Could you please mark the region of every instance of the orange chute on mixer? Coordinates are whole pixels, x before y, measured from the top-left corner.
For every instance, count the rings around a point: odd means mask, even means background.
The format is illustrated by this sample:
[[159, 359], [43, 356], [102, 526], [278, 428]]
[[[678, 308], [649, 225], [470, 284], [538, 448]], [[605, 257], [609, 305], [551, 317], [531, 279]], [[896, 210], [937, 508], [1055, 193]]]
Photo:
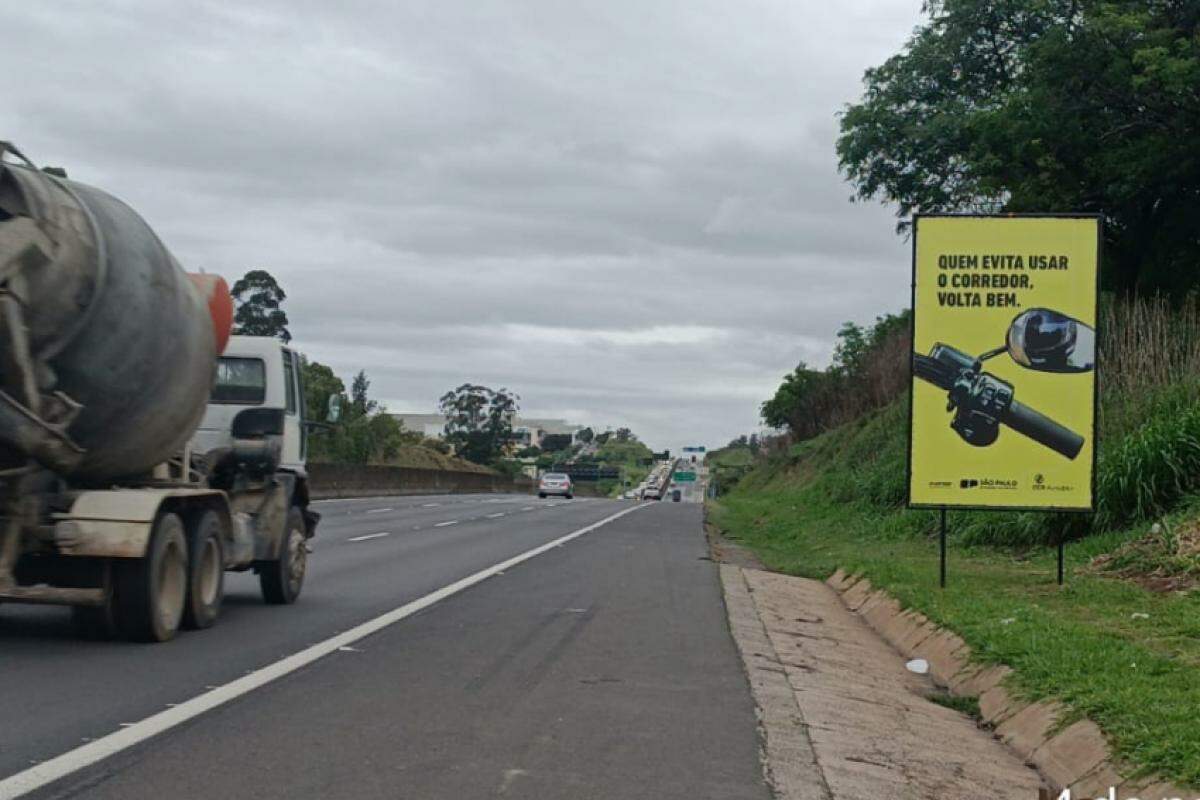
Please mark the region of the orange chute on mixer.
[[234, 311], [233, 301], [228, 284], [221, 276], [204, 273], [188, 273], [188, 276], [205, 299], [212, 322], [217, 355], [223, 354], [231, 334]]

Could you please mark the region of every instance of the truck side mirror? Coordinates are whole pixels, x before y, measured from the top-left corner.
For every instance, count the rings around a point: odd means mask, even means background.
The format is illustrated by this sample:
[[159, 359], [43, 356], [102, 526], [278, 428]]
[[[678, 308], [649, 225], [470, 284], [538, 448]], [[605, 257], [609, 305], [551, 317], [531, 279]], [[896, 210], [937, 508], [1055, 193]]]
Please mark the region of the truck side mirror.
[[326, 421], [330, 423], [336, 423], [340, 420], [342, 412], [342, 397], [340, 393], [331, 393], [328, 399]]
[[1006, 349], [1015, 362], [1027, 368], [1044, 372], [1065, 373], [1087, 372], [1095, 368], [1095, 333], [1092, 328], [1060, 312], [1044, 308], [1032, 308], [1021, 313], [1011, 323], [1006, 339]]

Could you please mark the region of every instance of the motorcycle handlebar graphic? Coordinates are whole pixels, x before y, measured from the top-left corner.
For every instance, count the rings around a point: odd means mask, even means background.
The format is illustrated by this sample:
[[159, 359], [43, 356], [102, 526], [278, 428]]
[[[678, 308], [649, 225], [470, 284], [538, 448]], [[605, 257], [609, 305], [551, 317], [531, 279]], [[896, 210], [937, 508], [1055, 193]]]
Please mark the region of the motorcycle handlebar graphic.
[[1014, 400], [1012, 384], [981, 370], [979, 360], [947, 345], [937, 343], [928, 356], [917, 353], [913, 354], [913, 375], [949, 392], [948, 410], [957, 412], [950, 425], [966, 442], [975, 446], [991, 445], [998, 436], [1001, 423], [1070, 459], [1077, 457], [1085, 442], [1083, 437], [1029, 406]]

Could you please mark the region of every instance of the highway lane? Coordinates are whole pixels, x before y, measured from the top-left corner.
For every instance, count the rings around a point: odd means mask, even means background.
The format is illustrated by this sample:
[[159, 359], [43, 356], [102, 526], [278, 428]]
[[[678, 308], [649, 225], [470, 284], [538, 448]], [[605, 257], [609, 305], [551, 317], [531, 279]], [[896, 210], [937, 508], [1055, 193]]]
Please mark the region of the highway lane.
[[[707, 557], [697, 504], [656, 503], [623, 516], [560, 547], [553, 548], [255, 691], [40, 791], [34, 797], [143, 798], [472, 798], [477, 797], [767, 800], [771, 795], [762, 779], [753, 705], [737, 653], [728, 633], [715, 565]], [[520, 534], [537, 519], [558, 530], [632, 505], [602, 501], [561, 504], [543, 511], [521, 512], [522, 502], [494, 505], [525, 516], [489, 520], [481, 507], [474, 546]], [[403, 544], [386, 537], [351, 544], [367, 508], [351, 506], [328, 547], [332, 551], [372, 552], [371, 559], [398, 570]], [[200, 634], [165, 647], [134, 648], [157, 654]]]
[[[262, 603], [255, 575], [227, 574], [227, 602], [217, 626], [209, 631], [185, 632], [166, 646], [79, 640], [72, 627], [67, 609], [11, 605], [0, 606], [0, 677], [0, 777], [6, 776], [186, 700], [481, 569], [605, 517], [631, 504], [605, 500], [545, 500], [523, 495], [457, 495], [332, 501], [316, 506], [323, 516], [310, 560], [310, 571], [300, 603], [292, 607], [268, 607]], [[389, 535], [355, 542], [354, 538], [385, 532]]]

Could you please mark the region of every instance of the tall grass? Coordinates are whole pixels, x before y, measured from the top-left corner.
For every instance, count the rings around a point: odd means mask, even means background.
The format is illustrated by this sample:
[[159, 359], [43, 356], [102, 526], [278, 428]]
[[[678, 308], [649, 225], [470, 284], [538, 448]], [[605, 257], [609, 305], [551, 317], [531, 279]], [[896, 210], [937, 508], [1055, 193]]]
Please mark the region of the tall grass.
[[1103, 305], [1099, 322], [1100, 390], [1099, 424], [1101, 439], [1096, 480], [1097, 515], [1091, 528], [1104, 530], [1162, 514], [1182, 495], [1200, 486], [1200, 298], [1193, 293], [1175, 307], [1162, 297], [1113, 299]]
[[1098, 421], [1103, 438], [1119, 438], [1138, 428], [1151, 411], [1169, 403], [1180, 409], [1197, 402], [1196, 390], [1200, 385], [1200, 297], [1192, 293], [1180, 306], [1172, 306], [1165, 297], [1109, 299], [1101, 307], [1098, 336], [1101, 399]]

